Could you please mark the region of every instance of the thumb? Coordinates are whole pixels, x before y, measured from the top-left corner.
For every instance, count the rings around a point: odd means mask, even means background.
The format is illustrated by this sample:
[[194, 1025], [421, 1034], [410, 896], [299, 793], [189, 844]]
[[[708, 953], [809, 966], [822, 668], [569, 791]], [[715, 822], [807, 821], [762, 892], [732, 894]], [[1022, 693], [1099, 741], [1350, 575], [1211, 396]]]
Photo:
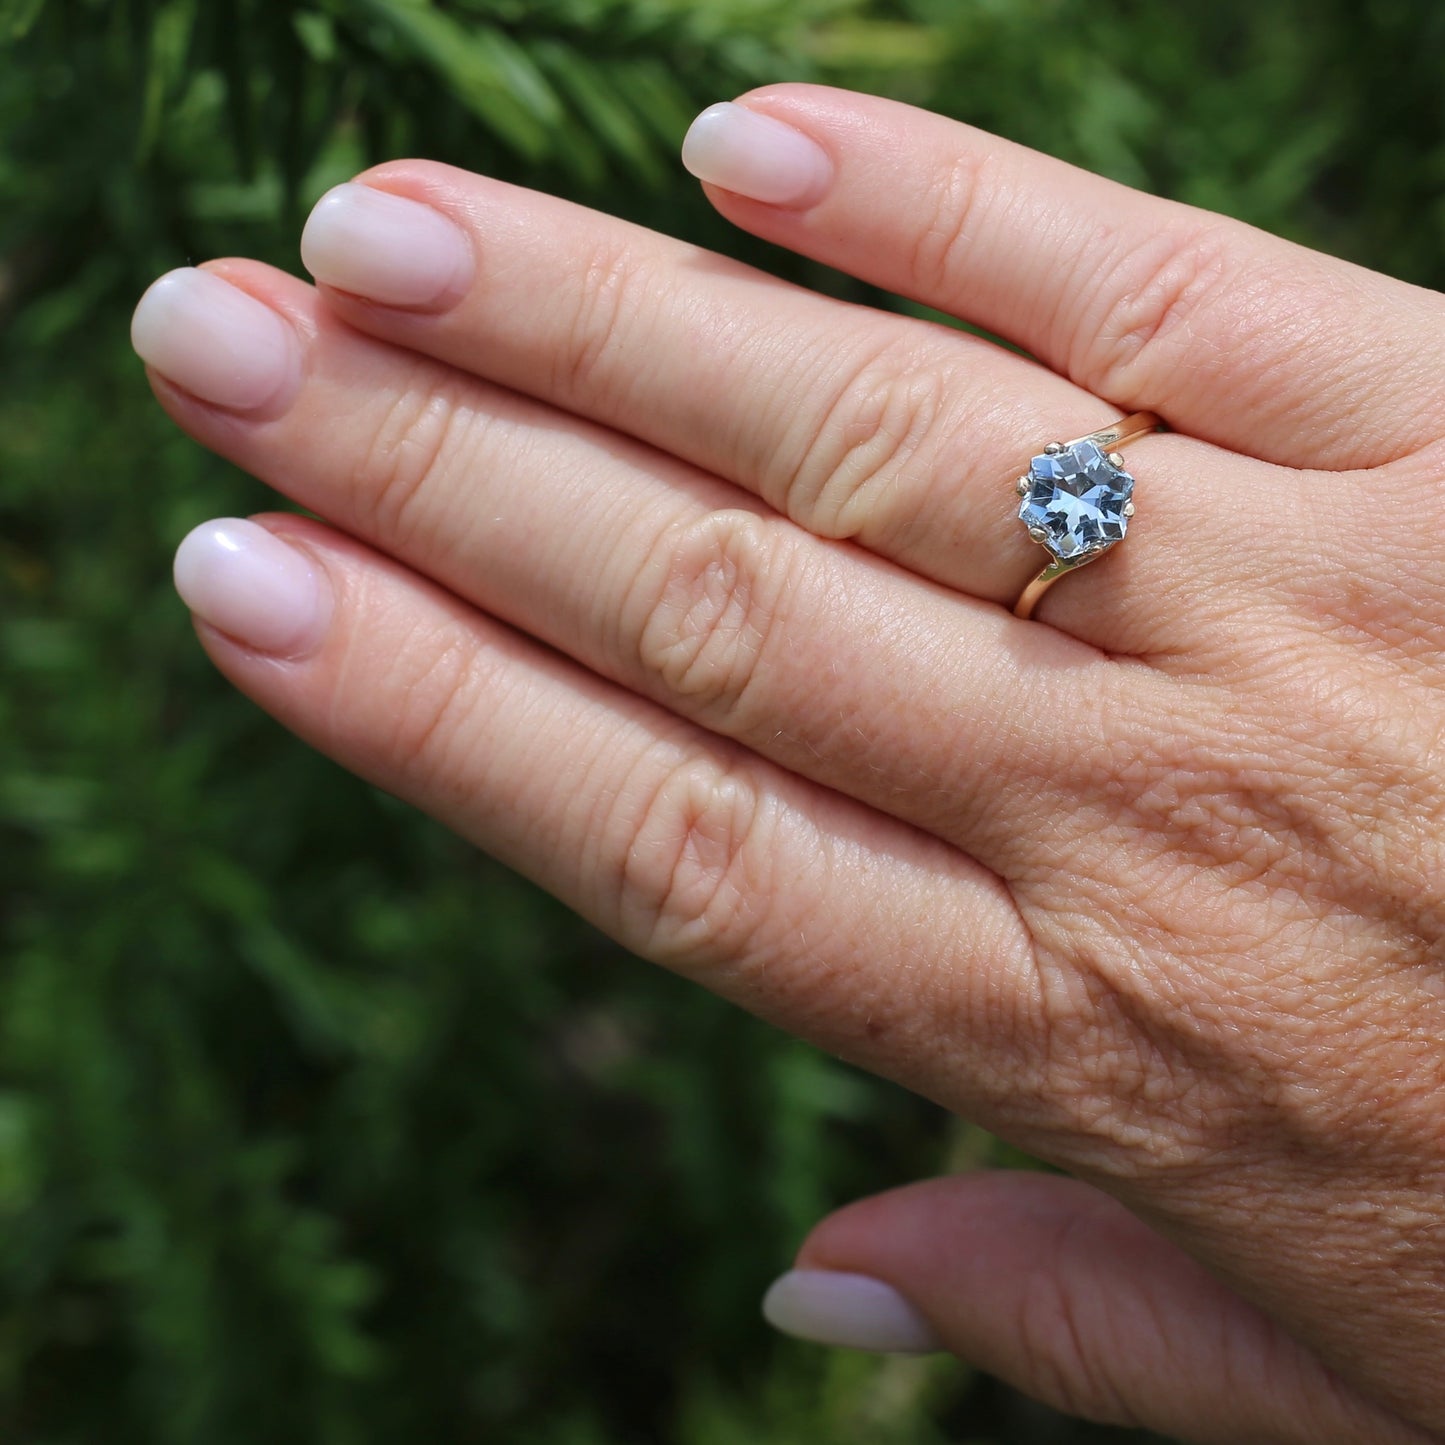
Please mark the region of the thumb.
[[1075, 1180], [1043, 1174], [998, 1172], [961, 1175], [921, 1182], [860, 1201], [824, 1219], [804, 1242], [793, 1270], [776, 1281], [764, 1302], [765, 1315], [778, 1329], [820, 1342], [884, 1350], [946, 1349], [1063, 1412], [1106, 1423], [1150, 1428], [1202, 1445], [1420, 1445], [1427, 1437], [1357, 1394], [1279, 1326], [1109, 1197]]

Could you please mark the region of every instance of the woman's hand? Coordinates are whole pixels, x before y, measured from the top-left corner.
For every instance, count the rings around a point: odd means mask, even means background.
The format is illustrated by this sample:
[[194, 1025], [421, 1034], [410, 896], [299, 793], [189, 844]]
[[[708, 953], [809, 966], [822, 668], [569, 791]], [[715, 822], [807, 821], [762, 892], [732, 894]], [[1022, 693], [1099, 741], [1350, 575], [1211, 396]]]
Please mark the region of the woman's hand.
[[[134, 331], [163, 405], [186, 431], [327, 519], [212, 523], [182, 544], [177, 577], [217, 666], [300, 736], [536, 879], [625, 943], [789, 1029], [967, 1115], [1087, 1181], [1000, 1175], [937, 1181], [864, 1202], [825, 1222], [804, 1247], [785, 1320], [818, 1306], [817, 1269], [880, 1277], [913, 1301], [943, 1343], [1066, 1408], [1210, 1441], [1411, 1441], [1445, 1429], [1445, 711], [1445, 301], [1213, 216], [1138, 194], [959, 125], [884, 100], [783, 85], [706, 114], [686, 152], [722, 211], [748, 230], [1005, 336], [1038, 363], [961, 332], [827, 300], [669, 239], [554, 199], [423, 161], [383, 165], [319, 203], [302, 250], [322, 288], [238, 259], [166, 277], [141, 302]], [[1013, 482], [1035, 453], [1145, 408], [1173, 428], [1130, 446], [1137, 515], [1123, 545], [1050, 591], [1029, 623], [1008, 609], [1046, 559], [1017, 520]]]

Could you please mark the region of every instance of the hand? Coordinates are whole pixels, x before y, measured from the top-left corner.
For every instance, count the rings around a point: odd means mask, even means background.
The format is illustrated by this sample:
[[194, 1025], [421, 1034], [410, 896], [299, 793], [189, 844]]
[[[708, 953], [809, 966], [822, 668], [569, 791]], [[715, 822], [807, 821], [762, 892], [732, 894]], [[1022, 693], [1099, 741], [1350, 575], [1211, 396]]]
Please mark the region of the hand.
[[[687, 148], [716, 205], [747, 230], [1005, 336], [1043, 364], [938, 325], [845, 306], [600, 214], [432, 163], [389, 163], [320, 202], [302, 248], [321, 289], [246, 260], [171, 274], [146, 294], [134, 332], [163, 406], [191, 434], [320, 515], [208, 525], [183, 543], [176, 572], [208, 652], [234, 683], [308, 741], [533, 877], [625, 943], [804, 1037], [942, 1102], [1075, 1174], [938, 1180], [863, 1202], [825, 1222], [803, 1247], [792, 1313], [817, 1303], [818, 1270], [881, 1278], [921, 1311], [903, 1322], [1064, 1408], [1209, 1441], [1414, 1441], [1445, 1430], [1445, 1006], [1445, 575], [1438, 561], [1445, 510], [1445, 306], [1439, 298], [1209, 215], [1138, 194], [962, 126], [884, 100], [784, 85], [705, 115]], [[1173, 428], [1130, 446], [1138, 512], [1125, 543], [1049, 591], [1028, 623], [1008, 610], [1046, 558], [1017, 522], [1012, 484], [1032, 454], [1145, 408]]]

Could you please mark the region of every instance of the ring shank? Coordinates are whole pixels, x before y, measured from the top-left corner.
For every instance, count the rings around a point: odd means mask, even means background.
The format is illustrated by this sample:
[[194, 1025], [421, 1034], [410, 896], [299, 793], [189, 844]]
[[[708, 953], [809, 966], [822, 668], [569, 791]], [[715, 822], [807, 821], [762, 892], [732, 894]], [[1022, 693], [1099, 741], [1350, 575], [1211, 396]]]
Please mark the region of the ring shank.
[[[1030, 619], [1043, 595], [1059, 578], [1097, 559], [1103, 552], [1097, 551], [1069, 559], [1054, 558], [1023, 590], [1013, 608], [1013, 615], [1022, 620]], [[1153, 412], [1141, 411], [1124, 417], [1109, 426], [1064, 444], [1067, 448], [1083, 441], [1092, 441], [1105, 450], [1116, 450], [1141, 436], [1155, 432], [1163, 427], [1161, 419]]]
[[1013, 615], [1022, 620], [1030, 619], [1040, 599], [1052, 584], [1068, 572], [1073, 571], [1097, 559], [1103, 553], [1095, 552], [1073, 559], [1057, 559], [1044, 568], [1023, 590], [1013, 608]]
[[[1142, 411], [1127, 416], [1107, 427], [1087, 435], [1075, 441], [1095, 441], [1101, 448], [1117, 449], [1142, 436], [1161, 429], [1163, 424], [1160, 418], [1152, 412]], [[1066, 443], [1070, 446], [1076, 442]]]

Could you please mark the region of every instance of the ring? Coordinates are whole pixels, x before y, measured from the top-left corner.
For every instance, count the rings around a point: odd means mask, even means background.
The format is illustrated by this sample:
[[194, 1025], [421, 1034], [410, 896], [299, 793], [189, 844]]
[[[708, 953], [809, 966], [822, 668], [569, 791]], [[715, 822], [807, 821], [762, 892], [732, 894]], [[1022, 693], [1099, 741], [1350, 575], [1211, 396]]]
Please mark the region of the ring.
[[1123, 538], [1135, 509], [1132, 497], [1134, 478], [1124, 470], [1119, 448], [1164, 426], [1154, 413], [1140, 411], [1072, 442], [1047, 444], [1043, 453], [1030, 459], [1029, 470], [1017, 480], [1016, 491], [1021, 500], [1018, 515], [1033, 540], [1043, 546], [1053, 559], [1023, 590], [1012, 610], [1016, 618], [1029, 619], [1043, 595], [1058, 578], [1097, 559]]

